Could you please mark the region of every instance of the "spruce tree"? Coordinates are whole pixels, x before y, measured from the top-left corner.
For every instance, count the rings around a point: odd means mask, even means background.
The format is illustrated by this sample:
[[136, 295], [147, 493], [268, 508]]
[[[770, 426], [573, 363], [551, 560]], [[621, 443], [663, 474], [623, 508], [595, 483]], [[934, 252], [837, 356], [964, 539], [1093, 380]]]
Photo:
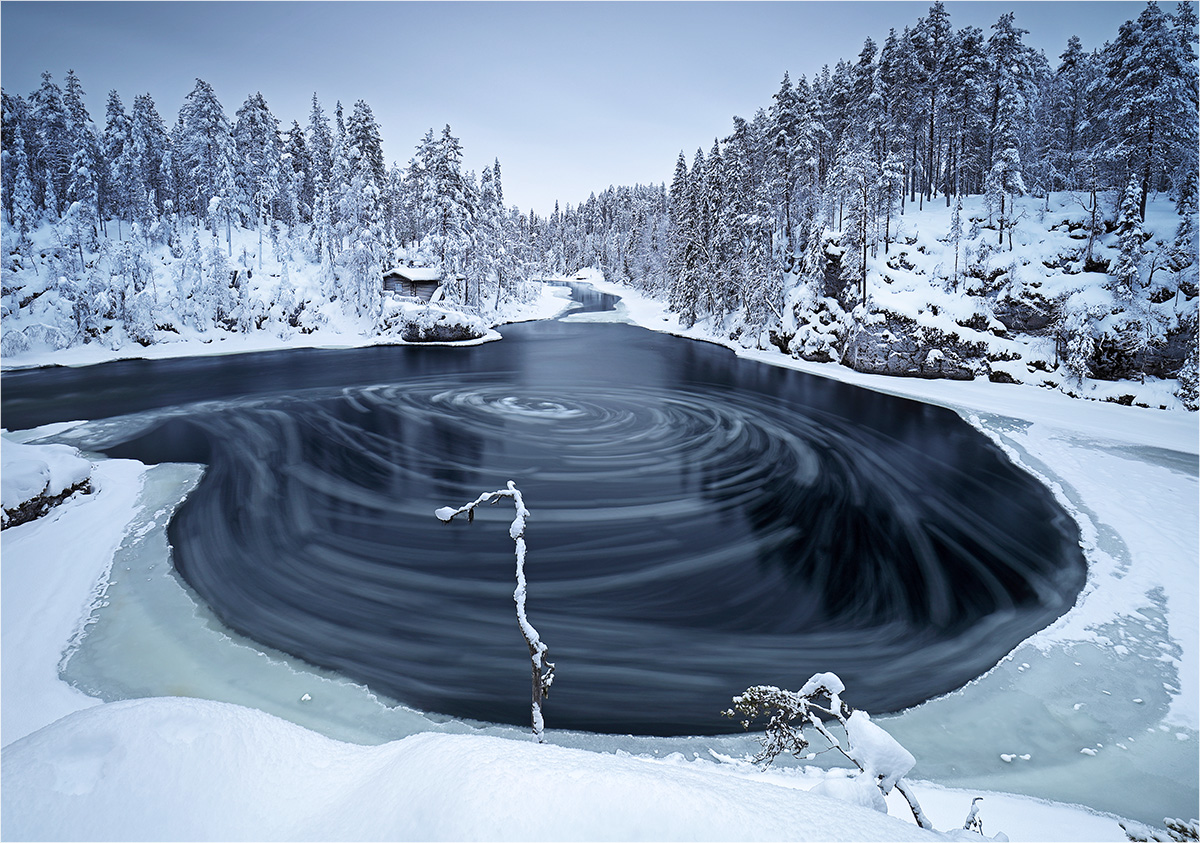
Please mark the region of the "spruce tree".
[[[1136, 21], [1129, 21], [1121, 26], [1117, 38], [1107, 49], [1107, 107], [1104, 117], [1109, 129], [1106, 147], [1111, 155], [1121, 162], [1127, 172], [1138, 175], [1141, 200], [1139, 211], [1143, 220], [1150, 192], [1170, 187], [1179, 170], [1173, 165], [1190, 159], [1197, 145], [1197, 64], [1193, 47], [1184, 43], [1187, 36], [1175, 29], [1173, 18], [1162, 12], [1156, 3], [1150, 2]], [[1186, 24], [1186, 14], [1184, 29], [1194, 29], [1194, 24]]]
[[187, 160], [181, 149], [173, 154], [167, 129], [150, 95], [143, 94], [135, 97], [131, 111], [130, 126], [132, 176], [129, 188], [129, 201], [131, 208], [142, 207], [143, 224], [148, 215], [157, 215], [165, 210], [165, 203], [175, 195], [177, 210], [188, 211], [178, 200], [178, 185], [173, 184], [172, 171], [172, 154], [181, 163]]
[[1140, 266], [1143, 255], [1143, 232], [1140, 209], [1143, 204], [1137, 177], [1134, 174], [1125, 190], [1117, 227], [1119, 242], [1119, 254], [1110, 272], [1113, 282], [1113, 292], [1118, 301], [1128, 304], [1132, 302], [1140, 286]]
[[236, 161], [237, 204], [244, 220], [253, 219], [255, 227], [260, 231], [260, 254], [261, 250], [261, 231], [272, 215], [274, 201], [280, 190], [281, 153], [278, 123], [260, 92], [248, 97], [237, 113], [233, 133]]
[[105, 213], [114, 215], [118, 220], [118, 237], [120, 237], [119, 220], [130, 212], [129, 198], [134, 182], [132, 138], [130, 121], [120, 97], [114, 89], [109, 92], [106, 109], [106, 123], [102, 141], [102, 156], [107, 165], [106, 187], [102, 204]]
[[346, 132], [350, 146], [355, 150], [366, 173], [372, 180], [377, 190], [382, 192], [386, 188], [387, 174], [382, 149], [382, 141], [380, 129], [369, 106], [362, 99], [355, 102], [349, 119], [346, 123]]
[[45, 71], [42, 75], [42, 84], [29, 98], [32, 124], [35, 130], [33, 137], [26, 137], [26, 151], [29, 156], [35, 189], [35, 199], [40, 199], [40, 205], [56, 221], [63, 211], [59, 201], [64, 194], [72, 156], [71, 143], [61, 89], [53, 83], [51, 74]]
[[14, 173], [11, 185], [12, 203], [11, 214], [13, 227], [18, 233], [17, 251], [28, 257], [36, 273], [36, 265], [33, 261], [32, 246], [29, 235], [37, 225], [38, 214], [34, 199], [34, 187], [30, 174], [30, 167], [20, 126], [15, 128], [12, 150], [12, 157], [14, 164]]
[[307, 146], [312, 163], [313, 179], [314, 184], [321, 183], [327, 190], [332, 183], [331, 179], [334, 150], [334, 139], [329, 122], [314, 91], [307, 132]]
[[312, 222], [316, 189], [315, 166], [305, 134], [298, 123], [294, 120], [284, 145], [283, 158], [286, 163], [284, 170], [287, 175], [290, 171], [291, 193], [297, 204], [297, 218], [289, 222]]

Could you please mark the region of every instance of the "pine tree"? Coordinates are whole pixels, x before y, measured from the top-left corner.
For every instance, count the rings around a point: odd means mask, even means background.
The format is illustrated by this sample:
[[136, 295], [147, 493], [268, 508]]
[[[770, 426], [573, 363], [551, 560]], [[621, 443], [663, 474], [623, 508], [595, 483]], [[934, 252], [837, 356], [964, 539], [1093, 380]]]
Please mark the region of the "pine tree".
[[330, 184], [334, 146], [334, 140], [328, 119], [314, 91], [307, 130], [307, 144], [313, 164], [313, 172], [314, 180], [319, 180], [326, 185]]
[[915, 32], [915, 40], [919, 47], [917, 59], [921, 69], [920, 79], [925, 83], [922, 95], [922, 107], [926, 110], [925, 121], [926, 131], [925, 142], [924, 189], [927, 199], [931, 199], [935, 190], [939, 166], [934, 156], [940, 145], [935, 133], [940, 123], [938, 119], [943, 103], [947, 65], [952, 55], [952, 42], [949, 16], [940, 0], [935, 0], [926, 17], [918, 21]]
[[107, 175], [99, 135], [84, 102], [85, 93], [75, 71], [69, 70], [66, 77], [63, 101], [72, 160], [71, 169], [76, 172], [79, 167], [86, 167], [94, 184], [94, 214], [97, 222], [101, 219], [102, 199], [106, 189]]
[[14, 163], [14, 174], [11, 188], [12, 196], [12, 225], [18, 233], [17, 251], [32, 258], [31, 251], [30, 233], [36, 227], [38, 216], [33, 194], [34, 188], [30, 173], [30, 167], [20, 126], [15, 128], [12, 155]]
[[1074, 190], [1078, 183], [1076, 171], [1081, 155], [1087, 144], [1087, 126], [1095, 117], [1088, 112], [1089, 99], [1087, 93], [1095, 77], [1095, 70], [1089, 55], [1083, 52], [1080, 38], [1072, 36], [1060, 58], [1060, 63], [1054, 75], [1052, 118], [1054, 144], [1050, 151], [1057, 174], [1059, 187]]
[[957, 195], [982, 192], [986, 172], [984, 160], [987, 148], [987, 83], [989, 72], [983, 31], [975, 27], [967, 27], [954, 34], [952, 52], [948, 60], [947, 84], [945, 112], [948, 122], [945, 133], [947, 141], [947, 174], [948, 192]]
[[280, 193], [282, 160], [277, 119], [271, 113], [260, 92], [249, 97], [238, 112], [233, 132], [237, 163], [235, 173], [237, 188], [237, 206], [244, 219], [253, 217], [259, 237], [258, 252], [259, 270], [262, 270], [264, 228], [268, 228], [274, 215], [274, 204]]
[[446, 125], [438, 139], [429, 151], [433, 158], [429, 161], [423, 203], [427, 221], [426, 225], [432, 248], [448, 282], [447, 289], [451, 296], [462, 303], [471, 304], [467, 299], [467, 291], [459, 286], [455, 277], [464, 273], [468, 260], [475, 212], [475, 188], [462, 172], [462, 148], [458, 138], [453, 137], [450, 126]]
[[995, 157], [986, 185], [988, 207], [998, 211], [997, 224], [999, 245], [1003, 245], [1005, 230], [1009, 228], [1011, 250], [1011, 224], [1015, 224], [1010, 215], [1014, 213], [1015, 197], [1025, 194], [1026, 190], [1021, 170], [1021, 163], [1019, 153], [1015, 147], [1010, 145], [1003, 148]]
[[373, 181], [376, 189], [381, 192], [386, 188], [387, 174], [383, 155], [380, 129], [369, 106], [362, 99], [355, 102], [349, 119], [346, 123], [346, 132], [350, 146], [355, 150], [366, 173]]
[[1010, 12], [1002, 15], [992, 27], [993, 33], [987, 41], [987, 51], [990, 67], [990, 111], [988, 173], [992, 171], [996, 158], [1010, 149], [1015, 150], [1019, 159], [1024, 136], [1030, 124], [1029, 98], [1032, 92], [1033, 52], [1022, 40], [1027, 31], [1014, 25], [1014, 13]]
[[951, 217], [950, 229], [947, 242], [954, 248], [954, 262], [952, 276], [952, 290], [958, 290], [960, 253], [963, 234], [961, 221], [963, 207], [962, 196], [956, 198]]
[[671, 246], [668, 268], [671, 280], [670, 307], [679, 314], [684, 327], [690, 327], [696, 320], [698, 255], [696, 248], [696, 224], [694, 218], [694, 208], [686, 159], [681, 151], [678, 159], [670, 193]]
[[867, 260], [873, 224], [875, 176], [869, 154], [862, 146], [844, 142], [839, 155], [838, 165], [831, 179], [833, 186], [844, 199], [844, 223], [841, 244], [843, 248], [842, 263], [842, 277], [847, 289], [854, 289], [855, 295], [846, 297], [842, 304], [848, 305], [850, 300], [865, 305], [867, 300]]
[[19, 129], [23, 135], [27, 130], [27, 121], [24, 114], [25, 109], [23, 100], [19, 97], [13, 97], [0, 89], [0, 204], [5, 220], [12, 221], [13, 207], [13, 186], [15, 182], [16, 164], [14, 154], [16, 133]]
[[[130, 118], [131, 165], [132, 172], [127, 203], [142, 225], [147, 225], [149, 218], [165, 211], [167, 202], [177, 186], [172, 184], [172, 159], [171, 142], [166, 127], [149, 93], [135, 97]], [[176, 207], [186, 212], [187, 208], [182, 206], [176, 194]], [[181, 154], [174, 157], [181, 161], [187, 158]]]
[[297, 215], [289, 222], [311, 222], [315, 205], [316, 182], [315, 177], [315, 166], [304, 131], [297, 122], [293, 121], [284, 146], [283, 158], [285, 162], [284, 171], [291, 174], [291, 193], [297, 204]]
[[86, 149], [78, 149], [73, 157], [67, 187], [68, 210], [63, 220], [71, 234], [71, 241], [78, 251], [81, 274], [85, 264], [84, 251], [96, 248], [99, 224], [98, 191], [95, 177], [91, 169], [93, 165], [89, 154]]

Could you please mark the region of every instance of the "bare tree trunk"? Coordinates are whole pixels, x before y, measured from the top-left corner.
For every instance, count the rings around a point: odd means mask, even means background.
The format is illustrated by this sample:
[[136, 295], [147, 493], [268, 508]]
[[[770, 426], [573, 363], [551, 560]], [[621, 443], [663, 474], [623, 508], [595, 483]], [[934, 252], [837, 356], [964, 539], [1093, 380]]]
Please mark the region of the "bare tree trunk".
[[924, 829], [935, 830], [932, 824], [924, 814], [915, 796], [909, 789], [906, 783], [902, 778], [895, 783], [895, 789], [900, 792], [908, 804], [918, 826]]
[[526, 548], [524, 536], [525, 524], [529, 514], [523, 503], [523, 498], [513, 481], [508, 481], [506, 489], [485, 493], [474, 501], [456, 509], [449, 507], [439, 508], [434, 514], [440, 521], [449, 522], [454, 516], [466, 512], [469, 521], [473, 521], [475, 507], [484, 502], [496, 503], [502, 497], [513, 498], [516, 515], [509, 529], [509, 533], [515, 544], [517, 586], [513, 594], [520, 629], [530, 651], [532, 688], [531, 718], [533, 731], [538, 743], [544, 743], [544, 723], [541, 707], [541, 700], [547, 697], [554, 678], [554, 664], [547, 660], [548, 649], [533, 626], [529, 622], [525, 612], [526, 582], [524, 571]]

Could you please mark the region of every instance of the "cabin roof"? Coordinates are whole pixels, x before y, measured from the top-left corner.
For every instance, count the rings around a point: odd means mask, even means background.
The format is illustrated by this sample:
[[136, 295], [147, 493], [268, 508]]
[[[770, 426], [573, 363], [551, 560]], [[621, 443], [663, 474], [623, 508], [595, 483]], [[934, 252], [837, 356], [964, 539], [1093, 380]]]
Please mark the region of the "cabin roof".
[[410, 282], [441, 282], [443, 276], [439, 269], [428, 267], [397, 267], [383, 272], [385, 278], [395, 276]]

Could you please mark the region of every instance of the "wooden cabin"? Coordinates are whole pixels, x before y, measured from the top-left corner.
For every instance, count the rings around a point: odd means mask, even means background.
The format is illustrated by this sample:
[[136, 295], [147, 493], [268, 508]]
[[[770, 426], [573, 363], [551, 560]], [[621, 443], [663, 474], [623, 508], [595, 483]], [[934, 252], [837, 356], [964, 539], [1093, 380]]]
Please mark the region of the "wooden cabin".
[[406, 266], [388, 270], [383, 273], [383, 290], [394, 292], [400, 295], [416, 298], [424, 302], [430, 302], [439, 291], [443, 278], [441, 271], [435, 268]]

